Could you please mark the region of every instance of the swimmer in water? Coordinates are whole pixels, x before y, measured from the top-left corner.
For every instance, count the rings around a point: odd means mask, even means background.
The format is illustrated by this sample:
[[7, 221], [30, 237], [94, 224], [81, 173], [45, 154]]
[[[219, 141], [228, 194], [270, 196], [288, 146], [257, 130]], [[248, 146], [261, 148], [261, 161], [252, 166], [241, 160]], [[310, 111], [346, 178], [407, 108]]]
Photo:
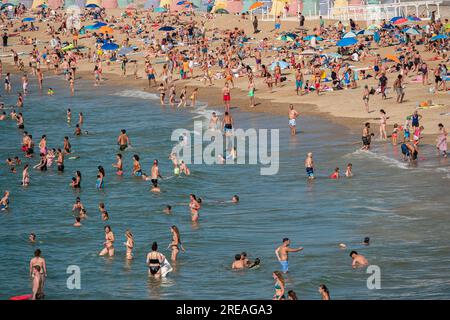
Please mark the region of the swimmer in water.
[[2, 210], [3, 211], [8, 209], [9, 207], [9, 197], [10, 193], [9, 191], [5, 191], [3, 196], [0, 200], [0, 210]]
[[109, 216], [107, 210], [105, 208], [105, 204], [102, 202], [100, 202], [98, 208], [101, 214], [102, 220], [105, 221], [109, 219]]
[[232, 203], [238, 203], [239, 201], [240, 200], [238, 195], [233, 195], [232, 199], [231, 200]]
[[180, 168], [179, 166], [180, 173], [184, 173], [186, 175], [190, 175], [190, 170], [187, 166], [183, 160], [181, 160], [180, 163]]
[[30, 233], [28, 238], [31, 244], [32, 243], [36, 243], [36, 235], [34, 233]]
[[339, 169], [337, 166], [332, 174], [331, 173], [330, 179], [338, 179], [340, 178]]
[[139, 156], [138, 155], [134, 155], [133, 158], [133, 168], [132, 175], [133, 175], [137, 177], [141, 177], [142, 175], [142, 171], [139, 160], [140, 160]]
[[126, 259], [128, 260], [132, 260], [133, 258], [132, 251], [134, 247], [134, 239], [133, 235], [130, 230], [126, 230], [125, 234], [126, 238], [126, 242], [124, 244], [126, 248]]
[[365, 237], [362, 244], [366, 245], [367, 247], [370, 243], [370, 238], [369, 237]]
[[209, 124], [209, 129], [214, 130], [218, 130], [219, 128], [219, 118], [216, 114], [216, 112], [212, 112], [211, 118]]
[[314, 178], [314, 165], [313, 156], [312, 152], [309, 152], [305, 160], [305, 166], [307, 175], [309, 180], [313, 180]]
[[281, 265], [283, 274], [288, 272], [288, 258], [289, 252], [298, 252], [303, 250], [303, 247], [294, 248], [290, 248], [290, 239], [284, 237], [282, 245], [278, 247], [275, 251], [276, 256], [278, 260]]
[[84, 210], [84, 207], [79, 196], [78, 198], [77, 196], [76, 201], [72, 208], [72, 212], [78, 211], [79, 213], [83, 208]]
[[76, 124], [76, 129], [75, 127], [74, 135], [78, 136], [82, 135], [82, 131], [79, 125], [80, 124]]
[[109, 255], [110, 257], [114, 256], [114, 247], [113, 245], [115, 240], [114, 235], [109, 225], [108, 225], [104, 227], [105, 234], [105, 238], [104, 247], [99, 254], [101, 256]]
[[127, 134], [125, 129], [122, 129], [120, 134], [117, 139], [117, 142], [119, 146], [120, 151], [123, 151], [127, 149], [131, 144], [130, 140]]
[[172, 206], [168, 205], [163, 209], [163, 212], [166, 214], [171, 214], [172, 212]]
[[116, 164], [112, 164], [112, 167], [116, 168], [116, 174], [120, 176], [123, 175], [123, 171], [122, 156], [121, 154], [116, 154], [116, 160], [117, 160]]
[[321, 294], [322, 298], [322, 300], [330, 300], [330, 294], [328, 289], [326, 285], [322, 284], [319, 287], [319, 293]]
[[347, 168], [345, 174], [346, 177], [353, 177], [352, 164], [353, 163], [348, 163]]
[[80, 217], [76, 217], [75, 219], [75, 223], [72, 225], [75, 227], [81, 227], [82, 225], [80, 221], [81, 219]]
[[191, 218], [192, 222], [197, 222], [199, 218], [199, 211], [201, 207], [201, 199], [196, 197], [194, 194], [190, 194], [190, 202], [189, 206], [191, 213]]
[[244, 260], [241, 259], [241, 254], [236, 254], [235, 256], [235, 260], [232, 264], [231, 268], [233, 269], [237, 269], [237, 270], [241, 269], [245, 269], [246, 266]]
[[158, 186], [158, 178], [160, 178], [162, 179], [158, 165], [158, 160], [155, 159], [152, 166], [151, 171], [151, 181], [153, 186], [151, 190], [153, 192], [160, 192], [160, 188]]
[[70, 123], [71, 121], [71, 110], [72, 109], [68, 108], [66, 113], [67, 115], [67, 122]]
[[368, 261], [367, 260], [364, 256], [359, 254], [355, 251], [351, 251], [350, 256], [352, 259], [352, 268], [363, 267], [368, 265]]
[[172, 241], [167, 248], [171, 248], [172, 252], [171, 256], [171, 260], [175, 262], [177, 260], [177, 256], [181, 248], [182, 252], [186, 251], [185, 250], [182, 244], [178, 227], [174, 225], [170, 228], [170, 230], [172, 234]]

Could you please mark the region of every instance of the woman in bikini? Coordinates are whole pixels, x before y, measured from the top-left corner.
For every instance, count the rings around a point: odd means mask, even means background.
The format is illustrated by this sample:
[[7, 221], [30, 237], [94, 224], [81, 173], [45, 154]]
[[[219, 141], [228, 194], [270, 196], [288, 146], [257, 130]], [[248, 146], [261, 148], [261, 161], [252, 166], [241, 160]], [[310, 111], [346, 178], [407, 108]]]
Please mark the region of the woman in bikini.
[[164, 255], [163, 255], [157, 251], [158, 247], [157, 242], [153, 242], [152, 247], [152, 251], [147, 254], [146, 263], [148, 265], [149, 271], [148, 269], [149, 275], [153, 276], [157, 278], [161, 276], [161, 266], [165, 259]]
[[172, 241], [169, 246], [172, 250], [171, 260], [174, 261], [176, 261], [178, 253], [179, 253], [181, 247], [181, 249], [184, 253], [185, 251], [185, 250], [181, 242], [181, 240], [179, 230], [175, 225], [173, 225], [170, 230], [172, 234]]
[[120, 176], [123, 175], [123, 169], [122, 160], [122, 156], [121, 154], [117, 154], [116, 157], [117, 161], [116, 164], [112, 164], [112, 167], [116, 168], [116, 174]]
[[126, 247], [126, 259], [128, 260], [132, 260], [133, 258], [132, 251], [134, 247], [134, 239], [133, 235], [130, 230], [127, 230], [125, 233], [126, 239], [127, 239], [125, 243], [124, 244]]
[[40, 267], [40, 272], [41, 276], [39, 290], [37, 296], [41, 297], [41, 299], [44, 295], [43, 287], [44, 288], [45, 279], [47, 276], [46, 262], [44, 258], [41, 257], [41, 251], [40, 249], [36, 249], [34, 253], [34, 256], [30, 261], [29, 267], [30, 277], [33, 277], [33, 269], [36, 265]]
[[134, 155], [133, 158], [133, 170], [132, 174], [135, 176], [140, 177], [142, 176], [142, 170], [140, 165], [139, 160], [140, 159], [138, 155]]
[[285, 287], [285, 282], [281, 272], [277, 271], [274, 271], [273, 274], [273, 278], [275, 281], [275, 286], [274, 284], [275, 292], [275, 293], [273, 297], [273, 300], [283, 300], [285, 299], [284, 295]]
[[197, 222], [199, 218], [199, 211], [201, 207], [201, 199], [196, 197], [194, 194], [190, 194], [190, 202], [189, 206], [191, 213], [191, 218], [192, 222]]
[[105, 233], [105, 238], [104, 247], [99, 254], [101, 256], [103, 256], [107, 254], [111, 257], [114, 256], [114, 247], [113, 245], [115, 240], [114, 235], [109, 225], [108, 225], [104, 227]]

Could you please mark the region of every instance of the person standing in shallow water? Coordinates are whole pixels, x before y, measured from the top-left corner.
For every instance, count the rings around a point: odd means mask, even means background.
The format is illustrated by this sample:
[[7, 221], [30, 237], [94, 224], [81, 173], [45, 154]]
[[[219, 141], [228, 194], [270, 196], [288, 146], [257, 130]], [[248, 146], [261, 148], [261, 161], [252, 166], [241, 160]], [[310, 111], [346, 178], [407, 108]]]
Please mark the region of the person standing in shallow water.
[[289, 125], [292, 137], [296, 135], [296, 119], [299, 115], [298, 111], [293, 108], [295, 107], [291, 104], [290, 103], [288, 116], [289, 120]]
[[115, 239], [114, 235], [109, 225], [108, 225], [104, 227], [105, 234], [105, 238], [104, 247], [99, 254], [100, 256], [104, 256], [107, 255], [110, 257], [114, 256], [114, 246], [113, 246]]
[[303, 250], [303, 248], [302, 247], [296, 248], [290, 248], [290, 239], [286, 238], [283, 239], [283, 244], [276, 249], [275, 252], [276, 255], [278, 260], [281, 265], [283, 274], [288, 272], [288, 256], [289, 252], [298, 252]]

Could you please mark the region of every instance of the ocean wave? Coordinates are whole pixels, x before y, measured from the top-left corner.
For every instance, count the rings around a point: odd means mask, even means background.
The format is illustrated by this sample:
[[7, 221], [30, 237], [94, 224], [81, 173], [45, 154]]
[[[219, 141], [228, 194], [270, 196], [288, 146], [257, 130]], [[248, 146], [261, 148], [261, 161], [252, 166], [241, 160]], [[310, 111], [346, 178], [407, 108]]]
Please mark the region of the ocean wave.
[[349, 155], [360, 157], [366, 157], [380, 160], [388, 165], [392, 167], [396, 167], [402, 169], [411, 169], [407, 162], [404, 162], [387, 156], [370, 151], [365, 151], [359, 149], [345, 156], [351, 156]]
[[159, 96], [157, 94], [153, 93], [151, 93], [139, 90], [125, 90], [118, 92], [112, 95], [124, 97], [129, 97], [141, 99], [146, 99], [159, 100]]

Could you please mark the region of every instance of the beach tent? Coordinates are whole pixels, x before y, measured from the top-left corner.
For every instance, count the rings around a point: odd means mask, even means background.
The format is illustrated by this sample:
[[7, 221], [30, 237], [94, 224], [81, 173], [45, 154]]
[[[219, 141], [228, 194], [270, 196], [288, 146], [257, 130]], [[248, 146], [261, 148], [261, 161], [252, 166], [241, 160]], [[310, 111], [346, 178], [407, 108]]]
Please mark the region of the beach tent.
[[114, 9], [118, 7], [118, 3], [117, 0], [102, 0], [101, 5], [103, 8], [108, 9]]
[[32, 3], [31, 9], [32, 8], [38, 8], [38, 6], [45, 4], [47, 4], [47, 1], [45, 0], [34, 0]]

